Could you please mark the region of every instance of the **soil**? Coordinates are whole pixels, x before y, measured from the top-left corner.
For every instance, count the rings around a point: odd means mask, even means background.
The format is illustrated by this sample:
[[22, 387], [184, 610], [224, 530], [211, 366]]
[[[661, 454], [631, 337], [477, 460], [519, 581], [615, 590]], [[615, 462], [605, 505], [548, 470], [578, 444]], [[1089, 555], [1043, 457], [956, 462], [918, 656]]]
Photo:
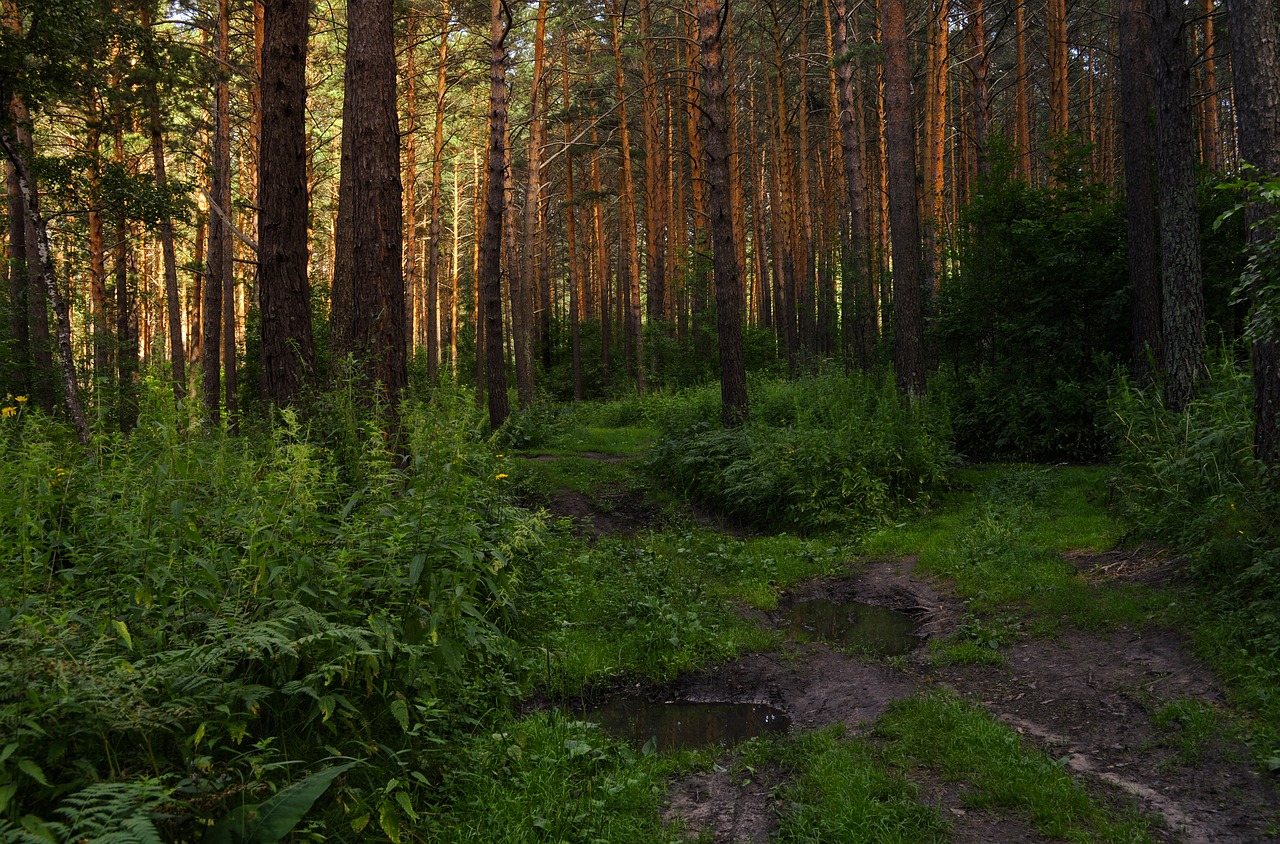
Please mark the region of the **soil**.
[[[650, 699], [768, 704], [790, 715], [794, 729], [811, 729], [842, 722], [853, 733], [865, 732], [890, 703], [936, 685], [977, 703], [1065, 765], [1089, 790], [1114, 806], [1132, 806], [1158, 822], [1151, 834], [1158, 840], [1190, 844], [1271, 841], [1280, 827], [1280, 778], [1259, 772], [1243, 746], [1214, 736], [1193, 760], [1181, 754], [1177, 726], [1161, 728], [1152, 717], [1166, 703], [1187, 698], [1226, 711], [1226, 701], [1211, 671], [1195, 659], [1178, 631], [1154, 628], [1098, 634], [1062, 627], [1053, 639], [1026, 639], [1006, 648], [1004, 665], [932, 668], [924, 648], [893, 662], [849, 654], [822, 643], [790, 643], [780, 653], [756, 654], [683, 678], [667, 688], [635, 690]], [[766, 770], [748, 778], [734, 769], [731, 750], [720, 766], [671, 784], [664, 817], [697, 839], [725, 842], [767, 842], [781, 810], [772, 797], [785, 772]], [[779, 602], [825, 598], [836, 602], [859, 601], [913, 614], [924, 639], [952, 634], [963, 620], [963, 606], [947, 587], [915, 572], [915, 560], [909, 559], [852, 564], [844, 575], [802, 584]], [[928, 769], [907, 772], [920, 788], [921, 796], [952, 822], [952, 842], [1035, 842], [1051, 840], [1036, 831], [1026, 816], [973, 807], [965, 800], [963, 783], [951, 783]], [[588, 535], [631, 534], [652, 526], [658, 512], [626, 491], [600, 501], [563, 490], [555, 494], [553, 512], [574, 518]], [[1175, 578], [1183, 562], [1155, 548], [1120, 552], [1066, 555], [1086, 580], [1163, 584]], [[759, 622], [786, 630], [783, 614], [743, 610]]]

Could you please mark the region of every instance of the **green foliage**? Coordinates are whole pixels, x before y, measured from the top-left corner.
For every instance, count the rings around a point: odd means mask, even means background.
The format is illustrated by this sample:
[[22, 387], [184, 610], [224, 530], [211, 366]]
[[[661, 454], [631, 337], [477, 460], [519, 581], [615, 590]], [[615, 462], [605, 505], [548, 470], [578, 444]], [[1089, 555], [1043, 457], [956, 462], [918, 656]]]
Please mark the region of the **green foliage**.
[[14, 562], [0, 576], [0, 733], [8, 738], [0, 753], [0, 814], [54, 817], [76, 789], [155, 777], [172, 791], [168, 836], [244, 804], [297, 808], [318, 778], [289, 792], [293, 768], [341, 756], [369, 762], [337, 779], [338, 799], [326, 802], [328, 822], [340, 811], [377, 817], [379, 833], [398, 840], [400, 827], [413, 822], [447, 758], [447, 740], [514, 692], [520, 657], [507, 633], [523, 562], [539, 542], [539, 523], [505, 503], [492, 454], [474, 435], [482, 423], [468, 396], [440, 390], [432, 404], [409, 403], [400, 414], [401, 451], [387, 449], [381, 421], [340, 390], [316, 405], [329, 414], [308, 425], [290, 410], [243, 438], [192, 435], [175, 415], [167, 384], [155, 383], [145, 397], [139, 428], [131, 437], [100, 436], [88, 453], [36, 411], [0, 419], [0, 554]]
[[1128, 296], [1121, 212], [1109, 190], [1072, 167], [1061, 167], [1062, 179], [1055, 187], [1036, 188], [1015, 179], [1012, 156], [996, 156], [993, 174], [984, 180], [964, 213], [958, 272], [943, 289], [937, 310], [936, 335], [940, 360], [955, 373], [949, 383], [957, 448], [969, 457], [1067, 458], [1075, 461], [1103, 453], [1106, 442], [1095, 424], [1115, 362], [1128, 354]]
[[[1244, 196], [1246, 200], [1224, 210], [1212, 225], [1215, 231], [1233, 224], [1238, 228], [1241, 218], [1248, 216], [1252, 234], [1245, 255], [1245, 263], [1236, 280], [1234, 291], [1237, 304], [1251, 303], [1248, 335], [1250, 339], [1273, 338], [1280, 337], [1280, 236], [1280, 176], [1274, 176], [1261, 182], [1250, 179], [1238, 179], [1218, 186], [1225, 193]], [[1246, 175], [1258, 175], [1256, 168], [1246, 165]]]
[[899, 507], [927, 499], [929, 492], [944, 481], [950, 462], [947, 419], [937, 404], [928, 400], [908, 401], [898, 396], [890, 380], [854, 375], [823, 375], [796, 381], [751, 379], [751, 422], [730, 430], [719, 428], [719, 389], [705, 388], [676, 396], [658, 418], [666, 437], [656, 448], [652, 464], [658, 475], [678, 490], [729, 515], [756, 525], [825, 530], [887, 519]]

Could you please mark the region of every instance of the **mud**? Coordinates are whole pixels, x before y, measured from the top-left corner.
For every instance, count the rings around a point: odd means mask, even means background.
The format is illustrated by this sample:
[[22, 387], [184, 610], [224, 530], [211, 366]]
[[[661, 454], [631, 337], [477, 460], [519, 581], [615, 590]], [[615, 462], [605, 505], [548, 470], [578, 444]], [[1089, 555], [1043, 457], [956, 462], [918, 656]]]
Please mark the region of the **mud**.
[[608, 536], [629, 537], [659, 527], [662, 521], [661, 511], [634, 492], [623, 489], [607, 490], [594, 498], [573, 490], [560, 490], [552, 494], [544, 505], [553, 516], [572, 519], [577, 533], [585, 538], [593, 540]]
[[[1153, 714], [1170, 701], [1190, 699], [1225, 709], [1226, 702], [1210, 670], [1196, 661], [1176, 632], [1166, 630], [1120, 631], [1103, 636], [1065, 628], [1054, 640], [1030, 639], [1006, 648], [1006, 665], [932, 668], [923, 649], [898, 662], [905, 670], [843, 653], [825, 644], [791, 644], [782, 654], [757, 654], [683, 680], [676, 688], [689, 699], [750, 701], [770, 704], [790, 714], [797, 730], [843, 723], [853, 732], [865, 731], [890, 703], [936, 684], [981, 705], [1035, 745], [1058, 758], [1084, 785], [1115, 806], [1132, 806], [1165, 824], [1151, 831], [1155, 839], [1193, 844], [1269, 841], [1280, 822], [1280, 784], [1275, 777], [1259, 773], [1241, 746], [1213, 738], [1193, 765], [1180, 755], [1176, 736], [1154, 724]], [[928, 636], [947, 635], [960, 623], [962, 605], [939, 586], [915, 575], [913, 560], [852, 565], [846, 577], [817, 580], [796, 589], [783, 600], [860, 600], [912, 613]], [[725, 774], [700, 774], [672, 785], [667, 815], [683, 818], [688, 829], [721, 842], [766, 840], [780, 808], [761, 797], [758, 783], [741, 784]], [[1035, 842], [1047, 840], [1022, 816], [967, 806], [961, 785], [942, 782], [932, 771], [911, 771], [923, 798], [952, 822], [951, 842]], [[1130, 575], [1160, 570], [1154, 563], [1104, 556], [1082, 566], [1084, 572], [1120, 562]], [[782, 611], [759, 619], [785, 629]]]

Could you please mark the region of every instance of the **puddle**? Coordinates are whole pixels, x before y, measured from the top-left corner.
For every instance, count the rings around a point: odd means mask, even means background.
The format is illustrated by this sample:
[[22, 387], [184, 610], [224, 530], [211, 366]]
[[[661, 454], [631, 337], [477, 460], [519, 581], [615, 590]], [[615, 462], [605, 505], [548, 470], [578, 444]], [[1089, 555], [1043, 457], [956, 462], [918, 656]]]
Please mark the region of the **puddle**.
[[651, 738], [655, 739], [657, 750], [692, 749], [716, 745], [732, 745], [758, 735], [786, 733], [790, 727], [790, 718], [778, 709], [764, 705], [735, 703], [650, 702], [633, 698], [618, 698], [585, 712], [584, 720], [599, 723], [606, 732], [643, 746]]
[[795, 602], [785, 608], [784, 613], [792, 632], [838, 643], [876, 655], [889, 656], [908, 653], [924, 641], [917, 634], [918, 625], [912, 617], [904, 613], [883, 607], [855, 602], [838, 603], [825, 599], [814, 599]]

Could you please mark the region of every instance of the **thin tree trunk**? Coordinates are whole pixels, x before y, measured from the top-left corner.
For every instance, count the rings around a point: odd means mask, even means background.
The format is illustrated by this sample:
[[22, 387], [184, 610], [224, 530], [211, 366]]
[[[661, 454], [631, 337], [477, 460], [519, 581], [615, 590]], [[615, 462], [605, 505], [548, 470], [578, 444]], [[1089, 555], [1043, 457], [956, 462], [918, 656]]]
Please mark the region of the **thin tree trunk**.
[[505, 366], [502, 305], [502, 254], [504, 207], [505, 140], [507, 117], [505, 66], [506, 54], [505, 41], [510, 25], [510, 19], [503, 20], [506, 9], [502, 0], [490, 0], [490, 85], [489, 140], [483, 238], [480, 249], [481, 254], [479, 276], [485, 332], [486, 376], [490, 424], [495, 430], [504, 423], [509, 413]]
[[646, 380], [641, 309], [639, 259], [636, 239], [635, 190], [626, 102], [625, 79], [622, 52], [622, 27], [625, 6], [621, 0], [610, 0], [610, 18], [614, 58], [615, 86], [618, 99], [618, 130], [621, 159], [621, 187], [619, 209], [620, 248], [620, 267], [627, 275], [619, 282], [625, 286], [628, 309], [627, 322], [633, 349], [637, 391], [642, 395], [646, 392]]
[[1050, 131], [1053, 136], [1060, 137], [1066, 134], [1069, 130], [1068, 43], [1066, 13], [1066, 0], [1047, 0], [1046, 14], [1050, 100]]
[[[581, 319], [582, 297], [580, 289], [582, 277], [578, 263], [578, 250], [576, 226], [576, 214], [572, 146], [573, 122], [571, 118], [564, 121], [564, 131], [566, 183], [564, 205], [568, 259], [568, 281], [570, 298], [569, 309], [572, 355], [572, 379], [574, 399], [580, 402], [585, 396], [583, 377], [580, 323]], [[571, 101], [569, 62], [569, 42], [566, 36], [563, 47], [563, 86], [564, 104], [567, 109]]]
[[645, 213], [647, 294], [646, 311], [650, 323], [655, 325], [663, 321], [666, 292], [667, 212], [662, 174], [665, 158], [661, 153], [660, 97], [654, 68], [651, 5], [646, 2], [641, 7], [640, 19], [642, 96], [643, 145], [645, 158]]
[[[91, 171], [90, 176], [89, 241], [90, 273], [90, 293], [92, 309], [92, 335], [94, 392], [101, 408], [102, 386], [110, 378], [110, 339], [106, 292], [105, 242], [101, 187], [101, 113], [95, 97], [94, 109], [89, 127], [88, 147]], [[11, 189], [18, 194], [16, 185]]]
[[417, 188], [418, 85], [416, 57], [418, 42], [419, 9], [411, 3], [407, 11], [404, 80], [405, 84], [406, 124], [404, 130], [404, 155], [402, 161], [404, 244], [403, 248], [406, 325], [406, 337], [411, 348], [420, 344], [427, 346], [429, 356], [435, 352], [438, 343], [427, 342], [428, 335], [434, 333], [436, 313], [435, 303], [429, 303], [421, 282], [418, 245]]
[[847, 13], [845, 0], [834, 0], [836, 20], [833, 35], [833, 51], [838, 60], [836, 66], [841, 154], [848, 218], [841, 224], [845, 239], [844, 248], [842, 296], [844, 355], [864, 370], [870, 367], [871, 338], [865, 336], [872, 324], [867, 317], [869, 312], [874, 320], [874, 296], [870, 286], [872, 271], [867, 238], [867, 184], [860, 151], [862, 144], [862, 127], [857, 115], [853, 80], [855, 65], [853, 57], [849, 53], [846, 19]]
[[1021, 178], [1029, 184], [1031, 180], [1031, 123], [1030, 100], [1030, 73], [1027, 57], [1027, 30], [1025, 5], [1027, 0], [1014, 0], [1015, 18], [1015, 101], [1016, 105], [1015, 134], [1018, 153], [1018, 172]]
[[522, 246], [521, 291], [518, 302], [513, 300], [513, 312], [519, 307], [520, 317], [516, 322], [517, 393], [521, 407], [530, 407], [535, 399], [534, 296], [539, 287], [540, 263], [537, 246], [541, 220], [542, 166], [542, 150], [545, 145], [545, 120], [542, 114], [542, 98], [547, 0], [539, 0], [535, 27], [533, 76], [530, 97], [528, 172]]
[[[427, 312], [429, 316], [437, 306], [433, 304], [439, 300], [441, 218], [442, 165], [444, 149], [444, 127], [446, 103], [450, 13], [449, 0], [444, 0], [441, 10], [441, 23], [435, 104], [435, 117], [433, 139], [433, 157], [431, 191], [431, 206], [426, 261], [426, 286]], [[427, 324], [428, 380], [433, 385], [438, 382], [439, 342], [436, 327], [437, 321], [428, 316]], [[456, 330], [451, 330], [451, 344], [455, 343]], [[456, 352], [451, 345], [451, 359], [456, 358]], [[457, 190], [457, 180], [455, 171], [455, 194]]]

